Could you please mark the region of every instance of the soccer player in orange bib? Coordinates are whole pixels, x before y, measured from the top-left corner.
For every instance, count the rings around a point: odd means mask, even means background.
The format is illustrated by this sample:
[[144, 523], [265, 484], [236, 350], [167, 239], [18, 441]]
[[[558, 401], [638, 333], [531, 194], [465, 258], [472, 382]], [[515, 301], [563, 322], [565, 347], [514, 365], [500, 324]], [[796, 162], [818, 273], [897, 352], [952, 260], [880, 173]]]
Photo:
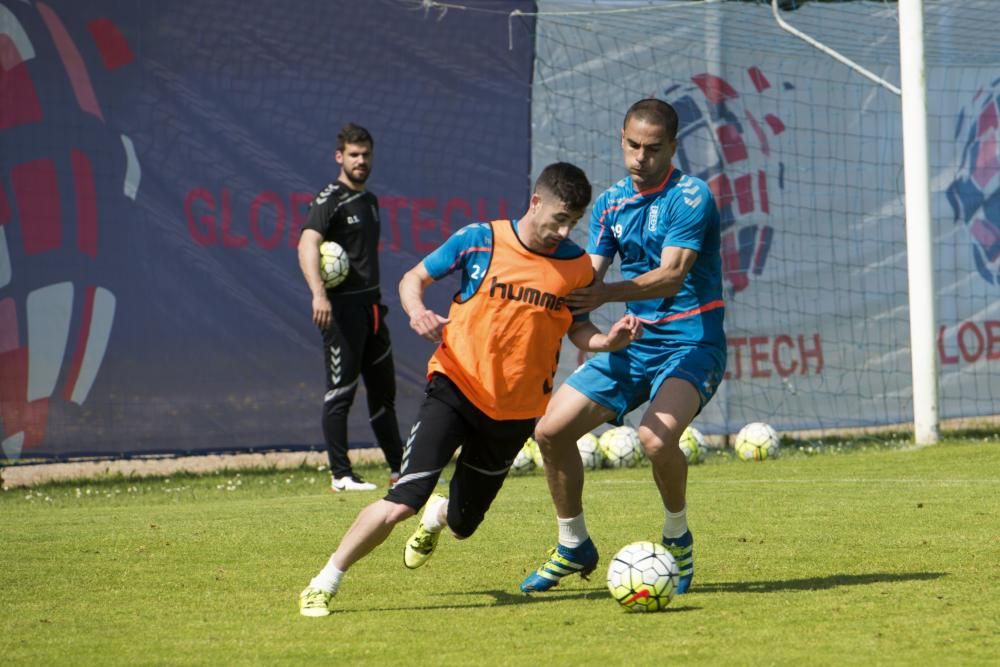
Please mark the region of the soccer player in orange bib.
[[[363, 508], [329, 560], [300, 595], [300, 613], [306, 616], [326, 616], [345, 572], [387, 538], [395, 526], [425, 507], [417, 528], [404, 547], [403, 561], [407, 568], [421, 567], [431, 555], [445, 526], [459, 540], [473, 535], [500, 489], [514, 459], [549, 404], [562, 338], [566, 333], [578, 348], [588, 351], [620, 350], [642, 335], [641, 323], [631, 314], [620, 319], [603, 335], [585, 314], [572, 316], [564, 300], [571, 290], [592, 284], [595, 275], [588, 255], [567, 238], [591, 200], [591, 187], [582, 169], [564, 162], [546, 166], [536, 181], [527, 210], [520, 219], [468, 224], [403, 276], [399, 286], [402, 306], [410, 317], [410, 326], [420, 335], [439, 344], [428, 365], [427, 392], [404, 447], [400, 479], [383, 498]], [[422, 295], [430, 283], [459, 271], [462, 283], [446, 318], [426, 308]], [[461, 446], [447, 497], [433, 493], [440, 475]]]

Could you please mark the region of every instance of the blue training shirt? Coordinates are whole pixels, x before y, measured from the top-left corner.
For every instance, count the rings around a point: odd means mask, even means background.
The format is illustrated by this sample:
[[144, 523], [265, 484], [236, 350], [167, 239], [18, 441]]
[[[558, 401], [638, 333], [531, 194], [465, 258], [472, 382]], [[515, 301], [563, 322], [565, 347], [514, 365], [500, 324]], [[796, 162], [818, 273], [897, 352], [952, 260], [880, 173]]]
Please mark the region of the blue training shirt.
[[[493, 237], [491, 225], [487, 221], [467, 225], [448, 238], [442, 245], [425, 257], [423, 264], [429, 275], [435, 280], [439, 280], [456, 271], [460, 271], [461, 283], [459, 291], [455, 296], [455, 300], [461, 302], [465, 301], [475, 294], [485, 277], [493, 253]], [[567, 259], [580, 256], [585, 251], [567, 238], [558, 245], [552, 256], [562, 259]], [[573, 317], [574, 322], [589, 321], [589, 314], [580, 314]], [[516, 233], [518, 229], [518, 219], [511, 220]]]
[[628, 280], [660, 267], [661, 254], [664, 248], [673, 246], [695, 250], [699, 255], [677, 294], [671, 298], [627, 302], [626, 311], [635, 315], [642, 321], [646, 330], [645, 337], [711, 345], [725, 350], [720, 218], [714, 198], [705, 182], [673, 168], [661, 186], [638, 193], [630, 177], [626, 177], [601, 194], [592, 209], [587, 253], [612, 258], [619, 255], [621, 275]]

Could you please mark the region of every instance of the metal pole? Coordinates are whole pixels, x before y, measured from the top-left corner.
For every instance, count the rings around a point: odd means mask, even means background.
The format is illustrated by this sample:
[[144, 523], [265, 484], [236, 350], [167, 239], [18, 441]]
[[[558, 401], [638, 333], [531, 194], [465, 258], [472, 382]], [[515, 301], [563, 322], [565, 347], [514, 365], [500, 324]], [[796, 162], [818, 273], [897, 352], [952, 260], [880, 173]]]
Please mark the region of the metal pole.
[[902, 133], [905, 180], [905, 213], [909, 299], [913, 401], [915, 440], [917, 444], [933, 444], [939, 440], [939, 413], [938, 360], [935, 345], [935, 300], [936, 290], [933, 257], [933, 231], [931, 218], [926, 83], [924, 48], [923, 0], [898, 0], [900, 48]]

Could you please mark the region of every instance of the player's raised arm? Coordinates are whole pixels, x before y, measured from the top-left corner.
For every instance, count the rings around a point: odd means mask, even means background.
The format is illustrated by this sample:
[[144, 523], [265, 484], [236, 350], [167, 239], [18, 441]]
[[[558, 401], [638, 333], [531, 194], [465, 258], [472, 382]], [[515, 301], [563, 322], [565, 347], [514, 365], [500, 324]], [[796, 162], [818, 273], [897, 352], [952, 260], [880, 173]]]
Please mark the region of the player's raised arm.
[[424, 338], [433, 342], [441, 342], [443, 326], [450, 321], [428, 309], [424, 303], [423, 296], [425, 289], [435, 280], [430, 276], [422, 261], [405, 273], [399, 284], [400, 303], [410, 318], [410, 325], [413, 330]]
[[580, 350], [595, 352], [613, 352], [621, 349], [642, 336], [643, 328], [641, 322], [633, 315], [625, 315], [611, 326], [608, 332], [604, 334], [590, 321], [575, 322], [571, 327], [568, 333], [570, 339]]

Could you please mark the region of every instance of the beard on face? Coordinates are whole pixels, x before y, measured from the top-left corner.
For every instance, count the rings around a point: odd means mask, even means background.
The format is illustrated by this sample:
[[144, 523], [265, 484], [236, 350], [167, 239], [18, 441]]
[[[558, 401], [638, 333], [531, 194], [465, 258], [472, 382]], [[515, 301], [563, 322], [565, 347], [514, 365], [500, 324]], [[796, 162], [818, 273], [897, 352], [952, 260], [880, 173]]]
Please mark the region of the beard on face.
[[360, 186], [365, 184], [370, 174], [370, 170], [362, 168], [357, 168], [350, 170], [344, 170], [345, 177], [349, 180], [351, 184]]

